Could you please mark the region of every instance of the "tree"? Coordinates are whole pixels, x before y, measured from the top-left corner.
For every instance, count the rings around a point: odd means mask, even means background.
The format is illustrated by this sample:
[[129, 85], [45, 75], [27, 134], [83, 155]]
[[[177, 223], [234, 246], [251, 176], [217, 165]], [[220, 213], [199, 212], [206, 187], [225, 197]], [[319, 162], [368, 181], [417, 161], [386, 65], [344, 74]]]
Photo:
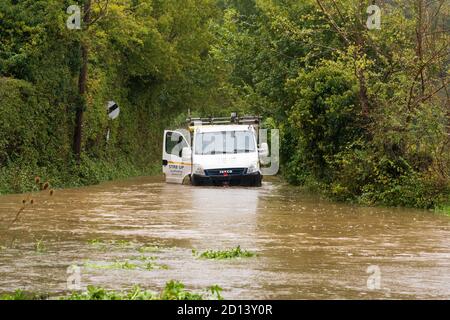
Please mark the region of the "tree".
[[73, 142], [73, 150], [78, 163], [80, 160], [82, 139], [83, 115], [87, 105], [86, 100], [88, 76], [89, 50], [89, 35], [87, 35], [87, 31], [91, 25], [106, 15], [108, 7], [109, 0], [94, 0], [94, 3], [98, 6], [97, 17], [92, 18], [93, 13], [92, 0], [83, 0], [83, 27], [86, 34], [81, 36], [81, 43], [80, 47], [81, 55], [81, 66], [79, 74], [78, 86], [79, 100], [79, 104], [76, 109], [75, 128]]

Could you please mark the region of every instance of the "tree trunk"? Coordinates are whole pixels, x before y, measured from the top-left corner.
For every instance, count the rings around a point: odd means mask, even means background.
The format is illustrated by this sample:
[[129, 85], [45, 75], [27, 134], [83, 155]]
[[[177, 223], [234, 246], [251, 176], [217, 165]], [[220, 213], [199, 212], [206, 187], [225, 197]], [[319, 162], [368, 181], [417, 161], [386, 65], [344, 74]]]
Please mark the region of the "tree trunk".
[[[417, 3], [417, 15], [418, 13], [417, 22], [416, 32], [417, 40], [417, 53], [416, 53], [419, 60], [421, 67], [423, 64], [423, 32], [424, 34], [423, 25], [423, 19], [424, 15], [423, 11], [424, 9], [423, 0], [418, 0]], [[422, 68], [420, 72], [421, 87], [421, 91], [422, 97], [425, 93], [425, 80], [424, 69]]]
[[[86, 94], [87, 90], [88, 68], [88, 62], [89, 50], [88, 45], [86, 39], [82, 39], [81, 46], [81, 54], [82, 60], [81, 69], [80, 69], [78, 86], [80, 99], [79, 98], [80, 104], [77, 108], [75, 122], [75, 127], [73, 145], [73, 150], [77, 163], [79, 163], [81, 154], [82, 135], [83, 117], [84, 111], [86, 107]], [[91, 6], [91, 0], [85, 0], [83, 10], [84, 15], [83, 22], [86, 31], [90, 23], [91, 18], [90, 14]]]

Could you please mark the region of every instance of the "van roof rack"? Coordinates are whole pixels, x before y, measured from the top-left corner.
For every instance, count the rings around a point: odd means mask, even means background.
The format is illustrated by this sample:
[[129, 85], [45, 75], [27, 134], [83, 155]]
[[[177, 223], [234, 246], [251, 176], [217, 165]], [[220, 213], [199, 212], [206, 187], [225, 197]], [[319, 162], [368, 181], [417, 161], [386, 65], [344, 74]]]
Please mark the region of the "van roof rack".
[[203, 125], [217, 125], [238, 124], [260, 124], [262, 118], [259, 116], [245, 116], [239, 117], [236, 113], [232, 113], [230, 117], [218, 117], [198, 118], [190, 117], [186, 120], [190, 126]]

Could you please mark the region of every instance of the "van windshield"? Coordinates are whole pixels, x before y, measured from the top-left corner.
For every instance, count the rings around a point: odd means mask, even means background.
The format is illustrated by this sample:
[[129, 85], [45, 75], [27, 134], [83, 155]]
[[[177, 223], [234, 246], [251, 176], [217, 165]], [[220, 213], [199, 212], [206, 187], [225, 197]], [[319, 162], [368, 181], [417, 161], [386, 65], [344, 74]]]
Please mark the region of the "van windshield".
[[196, 135], [195, 146], [195, 154], [200, 155], [229, 154], [246, 153], [255, 152], [256, 150], [254, 134], [250, 131], [221, 131], [219, 132], [211, 132], [199, 133]]

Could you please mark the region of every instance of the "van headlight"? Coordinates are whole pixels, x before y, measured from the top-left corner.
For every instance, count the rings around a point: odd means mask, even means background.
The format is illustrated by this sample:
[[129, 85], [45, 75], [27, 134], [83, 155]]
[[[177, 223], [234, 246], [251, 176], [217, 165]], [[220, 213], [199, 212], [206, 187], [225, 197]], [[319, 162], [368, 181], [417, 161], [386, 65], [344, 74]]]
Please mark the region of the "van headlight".
[[198, 164], [194, 164], [193, 167], [193, 173], [199, 175], [205, 175], [205, 172], [202, 166]]
[[248, 167], [247, 172], [248, 174], [255, 173], [259, 171], [259, 167], [258, 163], [254, 163], [252, 164]]

